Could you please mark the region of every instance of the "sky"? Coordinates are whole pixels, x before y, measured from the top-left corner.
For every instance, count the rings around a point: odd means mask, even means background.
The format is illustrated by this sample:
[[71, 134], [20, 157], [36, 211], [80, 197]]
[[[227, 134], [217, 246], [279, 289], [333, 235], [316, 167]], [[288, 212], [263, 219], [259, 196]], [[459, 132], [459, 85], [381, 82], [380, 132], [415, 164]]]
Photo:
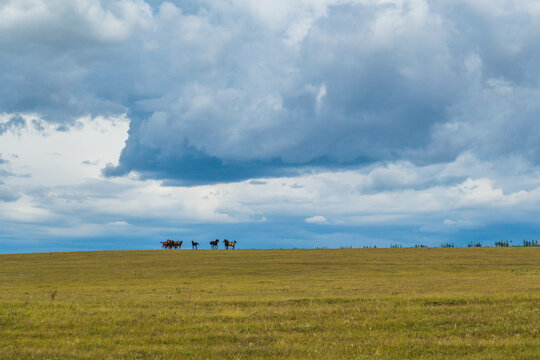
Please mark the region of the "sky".
[[504, 239], [515, 243], [540, 237], [540, 45], [540, 3], [535, 0], [227, 0], [0, 0], [0, 253], [158, 248], [163, 240], [199, 241], [204, 249], [215, 239], [237, 240], [239, 248], [386, 247], [393, 244], [438, 246], [449, 241], [460, 247], [472, 241], [489, 245]]

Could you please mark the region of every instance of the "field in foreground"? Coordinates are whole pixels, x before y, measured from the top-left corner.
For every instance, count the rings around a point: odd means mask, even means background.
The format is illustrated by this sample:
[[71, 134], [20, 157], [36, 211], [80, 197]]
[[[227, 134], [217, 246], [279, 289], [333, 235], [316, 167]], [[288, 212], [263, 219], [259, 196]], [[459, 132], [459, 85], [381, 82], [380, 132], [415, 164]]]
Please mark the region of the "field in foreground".
[[281, 358], [328, 359], [540, 359], [540, 248], [493, 248], [405, 249], [181, 251], [177, 250], [0, 255], [0, 359], [162, 359], [203, 358], [222, 359]]

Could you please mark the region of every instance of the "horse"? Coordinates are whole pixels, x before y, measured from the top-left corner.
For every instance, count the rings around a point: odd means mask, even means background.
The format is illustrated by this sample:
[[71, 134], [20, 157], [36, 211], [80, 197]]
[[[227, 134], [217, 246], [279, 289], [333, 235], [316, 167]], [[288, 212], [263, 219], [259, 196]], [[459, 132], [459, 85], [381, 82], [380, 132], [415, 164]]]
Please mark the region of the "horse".
[[233, 242], [226, 240], [228, 239], [224, 239], [223, 241], [227, 251], [229, 247], [232, 247], [233, 251], [235, 248], [235, 244], [236, 246], [237, 241], [231, 241]]
[[172, 249], [172, 246], [173, 248], [175, 242], [173, 240], [167, 239], [167, 240], [163, 242], [164, 241], [160, 242], [162, 244], [162, 248], [168, 249]]
[[218, 249], [219, 239], [217, 239], [213, 241], [210, 241], [211, 249]]
[[162, 244], [162, 248], [169, 249], [176, 249], [181, 248], [183, 241], [176, 241], [169, 239], [168, 239], [165, 241], [159, 242]]
[[197, 242], [192, 241], [192, 249], [198, 249], [199, 243]]

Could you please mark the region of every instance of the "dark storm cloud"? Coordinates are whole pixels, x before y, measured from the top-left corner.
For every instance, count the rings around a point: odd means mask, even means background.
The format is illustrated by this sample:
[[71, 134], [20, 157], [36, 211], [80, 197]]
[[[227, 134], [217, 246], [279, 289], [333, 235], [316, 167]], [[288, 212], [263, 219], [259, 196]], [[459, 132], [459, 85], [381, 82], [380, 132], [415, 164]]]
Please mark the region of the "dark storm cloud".
[[17, 3], [0, 4], [0, 57], [0, 112], [38, 112], [53, 121], [63, 122], [84, 114], [105, 115], [127, 112], [132, 126], [118, 166], [103, 169], [106, 176], [121, 176], [135, 170], [146, 178], [167, 179], [170, 183], [189, 184], [212, 183], [270, 176], [292, 175], [313, 168], [341, 168], [379, 161], [407, 160], [418, 165], [450, 161], [468, 150], [488, 159], [515, 154], [537, 163], [540, 159], [539, 89], [540, 69], [537, 64], [540, 46], [534, 35], [540, 30], [540, 14], [532, 2], [525, 2], [519, 8], [503, 2], [425, 1], [385, 2], [380, 1], [306, 2], [293, 6], [283, 2], [258, 2], [256, 6], [244, 0], [205, 2], [113, 1], [57, 2], [16, 12]]

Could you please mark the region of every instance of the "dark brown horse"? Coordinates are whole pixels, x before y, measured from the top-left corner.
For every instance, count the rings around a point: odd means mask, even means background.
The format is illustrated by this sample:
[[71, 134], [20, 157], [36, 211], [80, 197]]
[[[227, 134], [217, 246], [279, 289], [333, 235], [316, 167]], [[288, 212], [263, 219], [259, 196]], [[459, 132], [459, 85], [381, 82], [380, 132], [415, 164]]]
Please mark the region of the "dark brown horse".
[[197, 242], [192, 241], [192, 249], [198, 249], [199, 243]]
[[210, 241], [211, 249], [218, 249], [219, 239], [217, 239], [213, 241]]
[[235, 248], [235, 244], [236, 246], [237, 241], [229, 241], [226, 239], [223, 240], [223, 241], [226, 248], [228, 250], [229, 247], [232, 247], [233, 251]]

